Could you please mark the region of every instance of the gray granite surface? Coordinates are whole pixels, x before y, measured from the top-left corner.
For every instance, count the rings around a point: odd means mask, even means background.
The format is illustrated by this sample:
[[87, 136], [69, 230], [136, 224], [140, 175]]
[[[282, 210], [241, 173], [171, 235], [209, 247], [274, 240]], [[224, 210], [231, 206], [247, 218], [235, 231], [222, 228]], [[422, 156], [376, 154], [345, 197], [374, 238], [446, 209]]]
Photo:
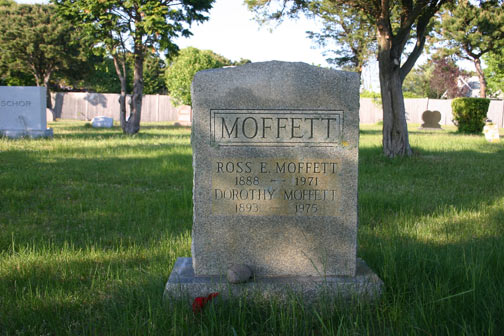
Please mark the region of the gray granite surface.
[[192, 136], [194, 180], [194, 208], [192, 253], [194, 270], [197, 276], [224, 275], [229, 264], [247, 264], [258, 277], [341, 275], [354, 276], [356, 268], [358, 149], [359, 123], [359, 78], [357, 74], [321, 68], [302, 63], [273, 62], [255, 63], [233, 68], [205, 70], [197, 73], [192, 84], [193, 115]]
[[53, 130], [47, 128], [46, 109], [46, 87], [40, 87], [0, 86], [0, 135], [11, 138], [30, 137], [34, 138], [43, 137], [53, 137]]
[[256, 279], [246, 283], [238, 284], [229, 284], [224, 276], [210, 277], [196, 277], [194, 271], [191, 258], [178, 258], [165, 288], [165, 300], [187, 300], [191, 302], [196, 297], [206, 297], [211, 293], [219, 293], [219, 297], [224, 298], [244, 296], [253, 298], [286, 300], [290, 297], [300, 298], [306, 303], [311, 303], [332, 298], [350, 299], [357, 298], [367, 300], [374, 300], [381, 295], [383, 288], [383, 283], [377, 275], [368, 267], [364, 261], [358, 258], [356, 275], [352, 277], [342, 276], [325, 277], [303, 276], [288, 276]]

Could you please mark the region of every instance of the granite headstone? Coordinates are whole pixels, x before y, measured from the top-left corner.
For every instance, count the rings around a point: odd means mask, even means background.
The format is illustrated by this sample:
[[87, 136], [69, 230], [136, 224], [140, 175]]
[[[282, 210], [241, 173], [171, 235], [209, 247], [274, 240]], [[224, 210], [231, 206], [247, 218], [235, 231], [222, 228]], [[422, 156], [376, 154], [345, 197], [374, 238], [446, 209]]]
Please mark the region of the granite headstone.
[[[310, 300], [315, 298], [325, 283], [337, 295], [367, 294], [375, 297], [381, 290], [381, 280], [356, 256], [357, 242], [357, 201], [359, 114], [359, 78], [357, 74], [326, 69], [305, 64], [273, 61], [223, 69], [206, 70], [197, 73], [192, 84], [193, 117], [192, 134], [194, 181], [193, 195], [194, 209], [192, 240], [192, 258], [179, 258], [167, 284], [165, 294], [177, 297], [183, 292], [193, 297], [219, 291], [237, 294], [244, 290], [257, 290], [265, 296], [276, 295], [282, 296], [288, 288]], [[254, 281], [226, 288], [226, 269], [235, 264], [246, 265], [251, 269]]]
[[422, 117], [423, 123], [421, 126], [422, 128], [435, 129], [441, 129], [441, 125], [439, 123], [441, 119], [441, 113], [438, 111], [432, 111], [428, 110], [423, 112]]
[[25, 136], [34, 137], [49, 137], [53, 135], [52, 129], [47, 129], [46, 108], [46, 87], [21, 87], [11, 86], [13, 87], [2, 86], [0, 89], [0, 136], [4, 136], [16, 138]]

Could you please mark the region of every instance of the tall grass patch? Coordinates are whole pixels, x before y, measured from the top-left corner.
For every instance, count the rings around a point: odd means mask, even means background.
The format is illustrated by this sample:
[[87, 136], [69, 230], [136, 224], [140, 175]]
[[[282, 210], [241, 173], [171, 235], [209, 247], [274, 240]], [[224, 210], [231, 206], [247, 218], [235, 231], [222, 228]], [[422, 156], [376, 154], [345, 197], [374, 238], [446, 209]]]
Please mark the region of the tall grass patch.
[[55, 139], [0, 140], [0, 335], [30, 334], [137, 335], [335, 335], [474, 334], [499, 335], [504, 328], [504, 190], [503, 186], [504, 144], [489, 144], [480, 136], [458, 134], [454, 127], [442, 132], [418, 131], [415, 124], [410, 127], [410, 140], [415, 152], [413, 158], [390, 160], [381, 155], [381, 129], [377, 126], [361, 126], [359, 180], [359, 254], [385, 282], [384, 295], [373, 305], [359, 300], [350, 305], [328, 301], [307, 308], [295, 296], [287, 303], [265, 301], [253, 303], [237, 298], [229, 302], [216, 302], [197, 315], [192, 313], [188, 302], [167, 303], [162, 300], [164, 285], [177, 257], [190, 256], [192, 212], [192, 166], [189, 129], [165, 124], [144, 124], [140, 134], [132, 137], [122, 135], [120, 129], [92, 129], [79, 122], [62, 121], [49, 125], [54, 128]]

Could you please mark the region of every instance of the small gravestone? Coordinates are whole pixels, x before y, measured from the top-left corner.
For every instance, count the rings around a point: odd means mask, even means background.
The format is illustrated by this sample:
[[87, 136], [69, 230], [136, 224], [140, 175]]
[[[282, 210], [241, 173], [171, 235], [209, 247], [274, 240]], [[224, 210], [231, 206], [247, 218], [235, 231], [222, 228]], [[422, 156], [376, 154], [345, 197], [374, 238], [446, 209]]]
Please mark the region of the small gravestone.
[[[356, 295], [376, 296], [381, 292], [382, 281], [357, 256], [357, 207], [359, 112], [359, 76], [355, 73], [343, 72], [297, 63], [274, 62], [248, 64], [240, 67], [202, 71], [197, 73], [192, 84], [193, 117], [192, 134], [194, 178], [194, 212], [192, 238], [192, 258], [178, 258], [166, 286], [165, 295], [171, 297], [197, 297], [220, 291], [222, 296], [256, 292], [265, 297], [277, 296], [283, 298], [289, 292], [297, 294], [308, 302], [328, 293], [344, 297]], [[227, 272], [239, 274], [233, 265], [246, 265], [251, 274], [225, 276]]]
[[496, 143], [500, 141], [500, 139], [498, 125], [494, 124], [491, 119], [487, 119], [485, 125], [483, 129], [483, 132], [487, 141], [492, 143]]
[[177, 108], [177, 121], [174, 126], [191, 126], [192, 122], [192, 110], [191, 106], [187, 105], [182, 105]]
[[92, 119], [91, 124], [93, 128], [112, 128], [113, 126], [113, 118], [109, 117], [101, 116], [97, 116]]
[[46, 87], [10, 87], [2, 86], [0, 89], [0, 135], [15, 138], [26, 136], [31, 137], [51, 137], [53, 134], [52, 129], [47, 129], [46, 108]]
[[422, 117], [423, 123], [420, 128], [429, 129], [442, 129], [440, 124], [439, 123], [441, 119], [441, 113], [438, 111], [432, 111], [428, 110], [424, 112], [423, 111]]

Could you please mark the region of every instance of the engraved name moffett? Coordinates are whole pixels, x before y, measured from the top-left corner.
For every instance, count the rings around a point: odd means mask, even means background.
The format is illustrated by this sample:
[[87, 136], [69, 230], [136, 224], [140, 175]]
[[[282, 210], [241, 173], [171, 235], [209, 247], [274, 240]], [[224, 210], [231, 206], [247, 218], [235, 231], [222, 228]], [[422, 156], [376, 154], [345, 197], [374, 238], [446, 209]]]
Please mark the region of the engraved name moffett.
[[341, 141], [343, 126], [343, 111], [291, 110], [211, 110], [210, 137], [211, 144], [223, 146], [239, 146], [243, 145], [250, 146], [320, 146], [325, 147], [338, 145]]

